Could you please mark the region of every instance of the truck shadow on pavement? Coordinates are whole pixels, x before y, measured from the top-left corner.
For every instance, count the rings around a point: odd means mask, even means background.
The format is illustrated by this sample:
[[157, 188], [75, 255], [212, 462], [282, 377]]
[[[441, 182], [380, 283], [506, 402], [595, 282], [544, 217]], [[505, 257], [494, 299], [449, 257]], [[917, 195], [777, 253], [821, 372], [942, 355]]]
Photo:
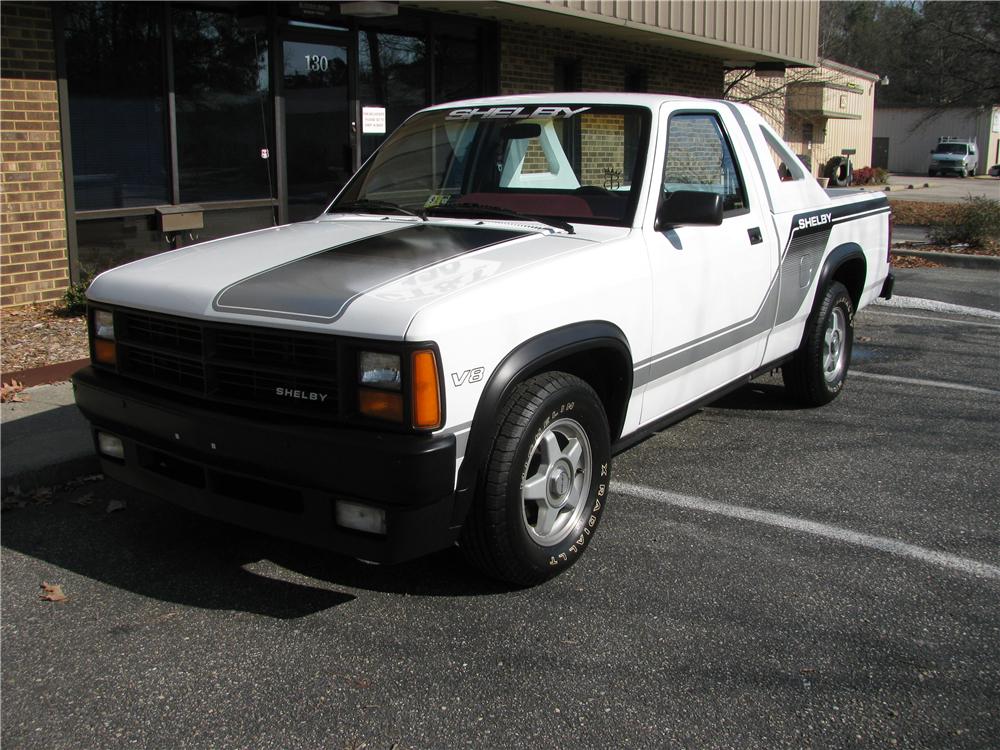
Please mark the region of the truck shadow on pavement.
[[753, 382], [708, 405], [715, 408], [745, 411], [794, 411], [803, 410], [807, 408], [791, 399], [783, 386], [778, 383], [769, 382], [765, 383]]
[[[38, 573], [57, 580], [62, 569], [106, 585], [158, 600], [203, 609], [240, 611], [282, 619], [294, 619], [352, 602], [359, 593], [343, 589], [432, 596], [463, 596], [502, 593], [511, 589], [483, 578], [468, 567], [454, 548], [399, 566], [376, 566], [321, 550], [281, 540], [201, 517], [107, 479], [59, 494], [43, 503], [29, 501], [27, 507], [4, 511], [1, 539], [5, 551], [14, 550], [58, 569]], [[108, 503], [113, 500], [125, 501], [125, 509], [107, 513]]]

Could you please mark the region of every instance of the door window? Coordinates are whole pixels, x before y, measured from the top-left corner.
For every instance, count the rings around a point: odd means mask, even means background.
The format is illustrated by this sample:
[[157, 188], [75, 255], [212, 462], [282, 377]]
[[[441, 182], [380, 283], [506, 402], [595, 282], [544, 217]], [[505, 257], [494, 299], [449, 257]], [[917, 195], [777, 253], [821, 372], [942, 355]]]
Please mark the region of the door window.
[[742, 211], [748, 208], [745, 191], [728, 143], [715, 115], [708, 113], [688, 113], [672, 116], [669, 126], [663, 177], [663, 191], [665, 195], [681, 190], [714, 192], [722, 196], [724, 211]]

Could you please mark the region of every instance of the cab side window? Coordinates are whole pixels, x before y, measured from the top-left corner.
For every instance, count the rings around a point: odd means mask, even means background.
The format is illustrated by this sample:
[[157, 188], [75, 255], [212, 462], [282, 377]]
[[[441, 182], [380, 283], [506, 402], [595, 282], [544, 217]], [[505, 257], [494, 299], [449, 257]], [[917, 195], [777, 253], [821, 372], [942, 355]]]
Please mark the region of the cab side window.
[[746, 194], [728, 142], [715, 115], [708, 113], [685, 113], [672, 116], [669, 124], [663, 178], [663, 190], [665, 194], [683, 190], [714, 192], [722, 196], [724, 211], [728, 213], [748, 209]]

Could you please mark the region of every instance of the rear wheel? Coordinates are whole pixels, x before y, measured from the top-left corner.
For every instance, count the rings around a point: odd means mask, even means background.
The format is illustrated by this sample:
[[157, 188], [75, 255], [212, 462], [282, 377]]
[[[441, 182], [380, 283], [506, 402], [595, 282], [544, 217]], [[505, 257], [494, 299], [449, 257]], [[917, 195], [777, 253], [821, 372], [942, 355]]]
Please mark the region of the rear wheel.
[[590, 543], [601, 516], [609, 482], [610, 438], [606, 415], [599, 398], [586, 382], [566, 373], [553, 372], [539, 375], [517, 386], [501, 410], [496, 436], [486, 469], [486, 477], [464, 527], [461, 543], [465, 556], [490, 576], [517, 585], [534, 585], [552, 577], [574, 563]]
[[853, 302], [846, 288], [840, 282], [833, 282], [825, 290], [822, 297], [807, 320], [803, 342], [791, 361], [782, 367], [783, 381], [790, 395], [801, 403], [811, 406], [819, 406], [831, 402], [842, 390], [848, 372], [853, 343], [853, 325], [854, 309]]

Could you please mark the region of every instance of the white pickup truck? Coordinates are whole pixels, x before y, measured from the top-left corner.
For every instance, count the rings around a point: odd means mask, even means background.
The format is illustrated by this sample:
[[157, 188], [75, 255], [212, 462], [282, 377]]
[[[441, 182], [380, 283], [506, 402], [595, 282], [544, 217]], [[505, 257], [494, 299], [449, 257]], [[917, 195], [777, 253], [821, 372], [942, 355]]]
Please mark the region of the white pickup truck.
[[734, 103], [668, 96], [590, 93], [513, 96], [439, 105], [416, 113], [391, 136], [317, 219], [221, 239], [142, 260], [101, 274], [88, 290], [92, 364], [74, 376], [77, 403], [90, 422], [105, 474], [204, 514], [370, 560], [394, 563], [456, 544], [489, 575], [523, 586], [541, 582], [573, 564], [589, 546], [607, 505], [613, 455], [761, 373], [780, 366], [790, 396], [812, 406], [830, 402], [842, 389], [851, 357], [854, 314], [879, 296], [891, 295], [889, 205], [881, 193], [856, 193], [831, 199], [767, 124], [749, 108]]

